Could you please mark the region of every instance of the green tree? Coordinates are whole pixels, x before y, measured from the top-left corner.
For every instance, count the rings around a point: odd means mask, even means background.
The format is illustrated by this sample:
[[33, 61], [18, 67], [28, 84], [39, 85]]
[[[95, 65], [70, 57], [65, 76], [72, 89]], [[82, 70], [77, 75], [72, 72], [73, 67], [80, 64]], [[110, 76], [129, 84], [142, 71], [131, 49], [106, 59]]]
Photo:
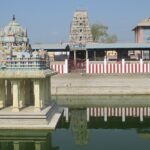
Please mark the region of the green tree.
[[116, 43], [118, 40], [117, 36], [115, 34], [113, 35], [109, 35], [106, 39], [106, 43]]
[[94, 43], [95, 42], [108, 43], [113, 43], [117, 42], [117, 36], [115, 35], [109, 35], [108, 32], [108, 27], [106, 25], [95, 23], [96, 24], [92, 24], [91, 29], [92, 34], [93, 38]]

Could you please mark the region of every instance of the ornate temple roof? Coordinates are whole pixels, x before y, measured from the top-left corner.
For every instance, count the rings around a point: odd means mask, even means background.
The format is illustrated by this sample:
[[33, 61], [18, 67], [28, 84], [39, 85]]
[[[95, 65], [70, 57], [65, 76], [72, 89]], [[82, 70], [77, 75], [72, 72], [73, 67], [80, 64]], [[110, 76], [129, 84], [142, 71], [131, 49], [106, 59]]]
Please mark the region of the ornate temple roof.
[[27, 42], [28, 40], [27, 35], [27, 31], [28, 30], [24, 29], [16, 20], [14, 15], [11, 21], [10, 21], [8, 25], [7, 25], [3, 28], [0, 30], [0, 42]]

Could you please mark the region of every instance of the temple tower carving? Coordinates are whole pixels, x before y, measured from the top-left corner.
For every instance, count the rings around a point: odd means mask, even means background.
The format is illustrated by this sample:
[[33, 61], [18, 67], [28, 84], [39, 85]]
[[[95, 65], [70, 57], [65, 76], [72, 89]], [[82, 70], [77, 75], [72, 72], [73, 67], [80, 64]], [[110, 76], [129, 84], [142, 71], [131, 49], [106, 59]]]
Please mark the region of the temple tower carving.
[[74, 44], [87, 44], [85, 43], [93, 42], [91, 30], [89, 22], [88, 14], [87, 11], [83, 10], [77, 10], [74, 14], [72, 22], [70, 28], [69, 43]]

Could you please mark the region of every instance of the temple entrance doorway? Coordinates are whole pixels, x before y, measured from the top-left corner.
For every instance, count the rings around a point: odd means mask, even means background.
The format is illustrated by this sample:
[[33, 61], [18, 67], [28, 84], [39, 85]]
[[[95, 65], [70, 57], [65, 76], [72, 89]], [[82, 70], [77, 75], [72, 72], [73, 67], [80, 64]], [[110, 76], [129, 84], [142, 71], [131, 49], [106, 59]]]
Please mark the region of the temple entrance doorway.
[[85, 72], [86, 70], [86, 51], [84, 50], [73, 50], [75, 51], [70, 51], [69, 64], [69, 72]]

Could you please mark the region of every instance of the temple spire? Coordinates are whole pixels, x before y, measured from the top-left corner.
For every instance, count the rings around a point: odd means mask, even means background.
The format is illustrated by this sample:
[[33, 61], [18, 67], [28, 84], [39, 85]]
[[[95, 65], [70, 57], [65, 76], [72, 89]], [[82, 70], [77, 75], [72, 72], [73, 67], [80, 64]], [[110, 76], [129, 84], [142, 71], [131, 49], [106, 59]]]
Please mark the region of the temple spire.
[[89, 42], [91, 43], [93, 42], [91, 30], [88, 17], [88, 12], [85, 10], [77, 10], [74, 14], [70, 29], [69, 42], [72, 43], [81, 44], [85, 44]]
[[15, 19], [15, 15], [14, 14], [12, 20], [15, 21], [16, 17]]

